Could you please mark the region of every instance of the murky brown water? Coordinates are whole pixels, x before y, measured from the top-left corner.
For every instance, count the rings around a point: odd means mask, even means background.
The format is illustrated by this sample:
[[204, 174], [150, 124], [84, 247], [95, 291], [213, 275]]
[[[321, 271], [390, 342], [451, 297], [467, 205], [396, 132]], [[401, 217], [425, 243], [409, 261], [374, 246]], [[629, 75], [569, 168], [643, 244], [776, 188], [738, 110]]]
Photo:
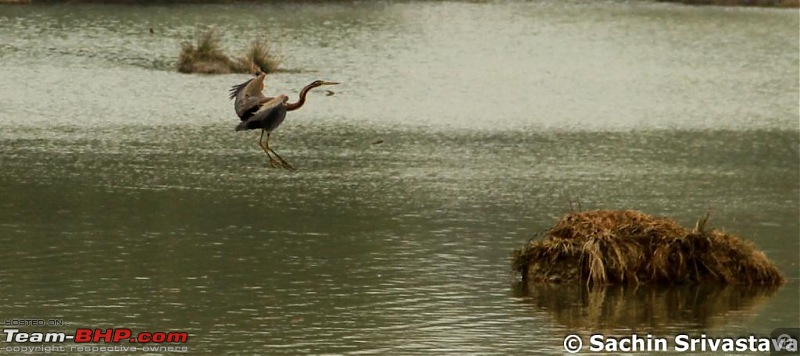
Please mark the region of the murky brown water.
[[[686, 7], [658, 3], [554, 2], [455, 3], [451, 2], [143, 7], [89, 6], [0, 7], [0, 316], [5, 320], [20, 318], [62, 319], [70, 325], [61, 329], [124, 327], [139, 331], [188, 330], [190, 353], [475, 353], [561, 352], [565, 334], [650, 332], [664, 336], [684, 332], [721, 336], [759, 334], [799, 325], [800, 141], [798, 122], [798, 12], [790, 10]], [[716, 290], [706, 288], [611, 290], [595, 295], [571, 288], [525, 290], [509, 271], [510, 251], [550, 225], [577, 202], [584, 208], [632, 209], [673, 217], [688, 226], [711, 208], [713, 225], [752, 240], [774, 260], [791, 282], [777, 292]], [[233, 133], [236, 120], [226, 90], [247, 76], [194, 76], [172, 71], [180, 42], [209, 24], [217, 26], [232, 49], [240, 47], [258, 33], [270, 33], [288, 68], [300, 71], [268, 76], [268, 93], [291, 93], [314, 79], [338, 80], [337, 95], [312, 94], [306, 107], [292, 114], [274, 136], [274, 148], [300, 170], [291, 172], [268, 169], [253, 132]]]

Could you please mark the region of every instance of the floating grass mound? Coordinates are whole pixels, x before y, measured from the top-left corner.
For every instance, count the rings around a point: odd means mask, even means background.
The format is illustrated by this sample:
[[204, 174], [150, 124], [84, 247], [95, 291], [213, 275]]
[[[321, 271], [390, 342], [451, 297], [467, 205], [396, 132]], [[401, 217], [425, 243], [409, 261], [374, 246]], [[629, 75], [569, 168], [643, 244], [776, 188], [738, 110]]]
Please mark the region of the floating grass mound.
[[708, 231], [704, 229], [708, 216], [700, 220], [694, 230], [686, 229], [673, 220], [661, 217], [656, 217], [634, 211], [617, 211], [598, 210], [567, 214], [551, 228], [543, 239], [532, 241], [513, 252], [513, 267], [528, 282], [548, 282], [555, 283], [579, 281], [590, 286], [617, 284], [653, 284], [660, 285], [712, 283], [750, 285], [779, 285], [785, 282], [779, 271], [765, 255], [750, 243], [739, 238], [714, 229]]
[[182, 43], [178, 61], [178, 71], [184, 73], [222, 74], [237, 73], [254, 73], [261, 69], [268, 73], [274, 72], [279, 68], [280, 60], [271, 52], [267, 39], [257, 39], [252, 41], [250, 45], [239, 58], [231, 59], [222, 49], [220, 37], [216, 31], [212, 29], [198, 36], [197, 43], [187, 42]]

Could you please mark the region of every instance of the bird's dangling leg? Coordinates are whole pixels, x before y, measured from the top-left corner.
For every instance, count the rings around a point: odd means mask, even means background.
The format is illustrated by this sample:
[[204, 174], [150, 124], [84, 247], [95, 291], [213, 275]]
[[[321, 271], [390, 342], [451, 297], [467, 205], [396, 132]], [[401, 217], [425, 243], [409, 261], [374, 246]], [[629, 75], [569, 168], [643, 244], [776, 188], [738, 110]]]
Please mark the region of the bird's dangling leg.
[[285, 169], [294, 170], [295, 170], [295, 168], [276, 153], [269, 145], [270, 132], [267, 133], [266, 146], [266, 150], [267, 150], [273, 154], [280, 162], [281, 167]]
[[279, 161], [275, 160], [270, 153], [270, 150], [268, 146], [263, 142], [263, 138], [265, 130], [263, 128], [258, 143], [259, 147], [261, 147], [264, 151], [268, 157], [270, 161], [270, 166], [273, 168], [282, 167], [282, 166]]

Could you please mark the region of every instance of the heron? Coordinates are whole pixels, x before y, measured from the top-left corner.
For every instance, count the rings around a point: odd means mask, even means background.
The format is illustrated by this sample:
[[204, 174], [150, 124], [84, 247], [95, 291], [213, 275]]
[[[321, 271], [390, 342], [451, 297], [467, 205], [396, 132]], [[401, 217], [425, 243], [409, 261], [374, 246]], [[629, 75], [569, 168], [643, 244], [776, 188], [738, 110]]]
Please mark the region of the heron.
[[[263, 93], [266, 72], [260, 71], [255, 77], [241, 84], [233, 86], [230, 90], [230, 99], [234, 99], [234, 109], [242, 122], [236, 126], [235, 131], [262, 129], [258, 144], [264, 151], [270, 160], [270, 165], [274, 168], [278, 167], [293, 170], [293, 166], [286, 161], [269, 146], [269, 139], [271, 134], [285, 119], [287, 111], [297, 110], [305, 104], [307, 93], [314, 88], [326, 85], [338, 85], [338, 82], [317, 80], [305, 86], [300, 92], [298, 102], [288, 103], [288, 96], [282, 94], [275, 97], [267, 97]], [[266, 141], [264, 138], [266, 132]]]

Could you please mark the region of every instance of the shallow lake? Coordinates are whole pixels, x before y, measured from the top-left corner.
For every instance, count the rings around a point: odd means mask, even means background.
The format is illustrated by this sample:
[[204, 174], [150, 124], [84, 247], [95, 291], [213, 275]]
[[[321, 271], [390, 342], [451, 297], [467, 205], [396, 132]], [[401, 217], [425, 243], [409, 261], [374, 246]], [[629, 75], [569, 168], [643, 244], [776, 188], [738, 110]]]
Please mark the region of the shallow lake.
[[[0, 7], [0, 316], [5, 320], [34, 318], [63, 320], [67, 325], [38, 331], [72, 331], [76, 328], [129, 328], [135, 331], [187, 331], [190, 353], [272, 354], [277, 353], [563, 353], [562, 340], [571, 333], [737, 336], [768, 335], [775, 328], [800, 326], [800, 152], [797, 10], [681, 6], [643, 1], [491, 2], [389, 2], [179, 6], [97, 6], [93, 5]], [[630, 209], [671, 217], [687, 227], [711, 210], [711, 225], [751, 240], [774, 261], [790, 282], [777, 291], [744, 291], [703, 287], [666, 290], [643, 288], [589, 293], [579, 288], [524, 288], [510, 269], [510, 252], [554, 224], [561, 215], [575, 209]], [[317, 78], [342, 82], [329, 97], [320, 89], [273, 134], [272, 146], [299, 170], [272, 170], [257, 144], [258, 132], [233, 132], [237, 121], [226, 91], [248, 75], [181, 75], [174, 70], [180, 44], [211, 26], [218, 28], [227, 50], [236, 52], [257, 36], [268, 36], [288, 71], [267, 76], [267, 93], [287, 93], [293, 101], [301, 87]]]

